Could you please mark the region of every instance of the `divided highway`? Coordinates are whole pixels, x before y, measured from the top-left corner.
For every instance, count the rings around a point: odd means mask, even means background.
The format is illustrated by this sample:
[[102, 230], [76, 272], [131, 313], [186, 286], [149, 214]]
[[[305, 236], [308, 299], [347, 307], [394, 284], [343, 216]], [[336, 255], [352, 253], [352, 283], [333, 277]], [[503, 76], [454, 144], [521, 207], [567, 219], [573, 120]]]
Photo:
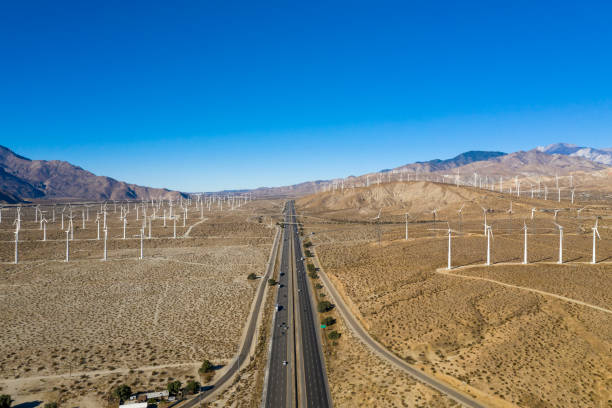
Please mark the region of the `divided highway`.
[[288, 201], [285, 210], [285, 224], [283, 239], [280, 284], [278, 290], [278, 303], [280, 307], [276, 313], [270, 351], [266, 386], [264, 390], [264, 406], [269, 408], [290, 407], [311, 407], [324, 408], [332, 406], [320, 341], [318, 318], [315, 309], [311, 291], [305, 269], [293, 201]]

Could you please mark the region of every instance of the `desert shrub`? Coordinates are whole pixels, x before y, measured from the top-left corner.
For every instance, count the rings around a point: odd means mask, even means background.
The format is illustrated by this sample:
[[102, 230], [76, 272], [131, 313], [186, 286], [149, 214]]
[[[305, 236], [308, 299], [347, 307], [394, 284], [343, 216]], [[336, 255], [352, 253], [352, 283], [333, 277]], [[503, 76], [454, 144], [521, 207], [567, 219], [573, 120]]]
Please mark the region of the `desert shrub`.
[[334, 306], [332, 303], [326, 300], [324, 300], [318, 302], [317, 309], [319, 313], [323, 313], [332, 310]]
[[44, 404], [44, 408], [58, 408], [58, 406], [57, 402], [51, 402]]
[[167, 389], [170, 395], [176, 396], [179, 392], [180, 392], [182, 383], [178, 380], [174, 380], [176, 381], [169, 382], [167, 386]]
[[304, 247], [306, 248], [310, 248], [312, 245], [313, 244], [309, 241], [307, 241], [304, 243]]
[[214, 367], [214, 365], [208, 360], [204, 360], [200, 368], [199, 369], [199, 373], [203, 374], [208, 373], [213, 371]]
[[310, 250], [308, 249], [306, 249], [305, 252], [305, 256], [307, 257], [311, 257], [313, 256]]
[[247, 278], [249, 280], [253, 280], [257, 279], [257, 275], [254, 273], [250, 273]]
[[319, 277], [317, 273], [315, 272], [311, 272], [307, 275], [311, 278], [314, 279], [318, 279]]
[[311, 272], [311, 273], [316, 271], [316, 269], [314, 265], [315, 264], [309, 263], [308, 262], [307, 267], [308, 271]]
[[0, 395], [0, 408], [9, 408], [11, 405], [13, 401], [9, 395], [3, 394], [4, 395]]
[[126, 384], [122, 384], [117, 387], [114, 390], [113, 394], [118, 398], [124, 401], [128, 399], [132, 395], [132, 391], [130, 387]]
[[271, 286], [273, 286], [277, 284], [277, 281], [275, 279], [271, 278], [268, 281], [268, 285]]
[[319, 283], [318, 282], [315, 286], [316, 289], [319, 290], [323, 288], [323, 286]]
[[337, 320], [330, 316], [327, 316], [321, 320], [321, 324], [323, 324], [327, 326], [331, 326], [331, 325], [335, 324], [336, 321]]
[[336, 340], [340, 338], [341, 336], [342, 335], [338, 332], [334, 330], [328, 334], [328, 338], [332, 340]]
[[189, 380], [191, 381], [188, 381], [185, 387], [185, 391], [190, 394], [194, 394], [199, 392], [201, 387], [201, 384], [198, 382], [193, 380]]

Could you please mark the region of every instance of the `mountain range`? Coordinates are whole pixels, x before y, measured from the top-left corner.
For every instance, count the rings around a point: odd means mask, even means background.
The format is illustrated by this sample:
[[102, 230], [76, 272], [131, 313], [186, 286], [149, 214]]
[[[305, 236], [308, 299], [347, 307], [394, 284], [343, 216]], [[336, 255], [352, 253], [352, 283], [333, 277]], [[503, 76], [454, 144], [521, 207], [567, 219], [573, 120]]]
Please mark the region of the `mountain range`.
[[50, 160], [32, 160], [16, 154], [6, 147], [0, 146], [0, 201], [8, 203], [16, 203], [31, 200], [90, 200], [94, 201], [111, 200], [145, 200], [162, 198], [166, 199], [171, 198], [177, 199], [180, 195], [187, 196], [182, 193], [165, 189], [145, 187], [127, 183], [103, 176], [98, 176], [77, 166], [64, 161]]
[[[439, 176], [458, 175], [462, 177], [470, 177], [475, 173], [484, 176], [494, 177], [501, 176], [505, 178], [517, 176], [528, 178], [541, 177], [553, 177], [579, 173], [584, 174], [596, 174], [607, 179], [609, 171], [612, 167], [612, 148], [599, 148], [583, 147], [565, 143], [559, 143], [546, 146], [540, 146], [532, 150], [507, 153], [492, 151], [468, 151], [450, 159], [436, 159], [428, 161], [411, 163], [394, 168], [357, 176], [350, 176], [343, 180], [350, 182], [358, 179], [363, 182], [367, 176], [380, 177], [389, 172], [403, 172], [407, 174], [430, 174]], [[0, 202], [17, 203], [32, 200], [123, 200], [176, 199], [187, 194], [166, 189], [145, 187], [127, 183], [103, 176], [99, 176], [65, 161], [32, 160], [21, 156], [0, 145]], [[342, 179], [309, 181], [293, 185], [277, 187], [263, 187], [251, 190], [240, 190], [239, 192], [249, 191], [256, 196], [299, 196], [314, 193], [322, 186]]]

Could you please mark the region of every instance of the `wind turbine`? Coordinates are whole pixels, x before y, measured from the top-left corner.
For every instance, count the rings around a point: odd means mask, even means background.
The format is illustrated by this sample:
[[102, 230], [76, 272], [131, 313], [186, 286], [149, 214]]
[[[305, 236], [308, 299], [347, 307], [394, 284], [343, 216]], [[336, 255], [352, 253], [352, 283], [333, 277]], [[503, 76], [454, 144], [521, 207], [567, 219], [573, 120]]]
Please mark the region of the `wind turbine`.
[[405, 240], [408, 240], [408, 220], [409, 212], [405, 213]]
[[559, 209], [555, 209], [554, 212], [554, 220], [557, 221], [557, 218], [558, 212], [562, 211]]
[[106, 261], [107, 259], [107, 244], [108, 230], [106, 227], [104, 230], [104, 248], [103, 261]]
[[534, 218], [534, 215], [537, 210], [534, 206], [531, 210], [531, 220], [535, 219]]
[[488, 209], [481, 207], [483, 211], [484, 219], [484, 235], [487, 235], [487, 216]]
[[580, 219], [581, 213], [586, 207], [584, 207], [577, 210], [577, 218]]
[[510, 201], [510, 207], [507, 211], [508, 214], [512, 215], [513, 213], [512, 201]]
[[451, 240], [452, 232], [456, 232], [451, 229], [447, 221], [448, 231], [448, 253], [447, 270], [453, 269], [452, 268], [452, 264], [451, 257], [452, 253], [451, 246]]
[[493, 237], [492, 226], [488, 225], [485, 224], [485, 228], [487, 239], [487, 254], [486, 265], [490, 265], [491, 263], [491, 240]]
[[460, 217], [460, 231], [462, 231], [463, 218], [462, 211], [465, 206], [465, 203], [463, 203], [461, 207], [458, 211], [458, 213]]
[[69, 237], [70, 231], [69, 229], [65, 231], [66, 235], [66, 255], [65, 262], [68, 262], [69, 260]]
[[15, 238], [15, 252], [14, 263], [17, 264], [18, 262], [18, 249], [19, 235], [19, 231], [20, 227], [19, 223], [16, 223]]
[[559, 231], [559, 257], [558, 264], [562, 264], [563, 262], [563, 227], [560, 225], [556, 223], [553, 223], [558, 227]]
[[379, 242], [379, 246], [381, 246], [381, 237], [380, 226], [379, 221], [381, 216], [382, 208], [379, 211], [378, 215], [372, 219], [377, 227], [378, 238]]
[[43, 241], [46, 241], [46, 225], [48, 221], [47, 222], [46, 218], [42, 218], [41, 221], [41, 225], [43, 225]]
[[596, 264], [596, 237], [601, 240], [600, 233], [599, 235], [598, 228], [598, 218], [597, 216], [596, 221], [594, 227], [592, 228], [593, 234], [593, 243], [592, 260], [592, 264]]
[[524, 223], [524, 228], [523, 226], [524, 234], [524, 249], [523, 260], [523, 264], [527, 264], [528, 262], [528, 253], [527, 240], [528, 230], [525, 220]]
[[98, 212], [96, 216], [96, 221], [95, 221], [97, 225], [97, 240], [100, 240], [100, 215]]

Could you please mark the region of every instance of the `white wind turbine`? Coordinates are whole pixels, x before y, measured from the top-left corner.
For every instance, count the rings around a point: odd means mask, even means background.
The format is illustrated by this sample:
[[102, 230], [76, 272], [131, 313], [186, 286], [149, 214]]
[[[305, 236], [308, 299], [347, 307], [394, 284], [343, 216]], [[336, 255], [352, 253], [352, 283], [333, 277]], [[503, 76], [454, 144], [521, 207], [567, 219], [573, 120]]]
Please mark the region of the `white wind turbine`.
[[405, 214], [405, 240], [408, 240], [408, 218], [409, 214], [407, 211]]
[[43, 225], [43, 241], [46, 241], [46, 229], [47, 219], [43, 217], [41, 220], [41, 225]]
[[512, 215], [513, 213], [513, 204], [511, 200], [510, 202], [510, 206], [508, 210], [507, 211], [508, 214]]
[[451, 258], [452, 254], [451, 243], [452, 232], [456, 232], [451, 229], [449, 224], [447, 222], [448, 228], [448, 249], [447, 266], [447, 270], [451, 270], [452, 268], [452, 262]]
[[593, 240], [592, 259], [592, 264], [596, 264], [596, 237], [601, 240], [600, 233], [599, 235], [598, 228], [598, 218], [597, 216], [596, 221], [594, 227], [592, 228], [593, 234]]
[[66, 253], [65, 262], [68, 262], [69, 260], [69, 237], [70, 231], [69, 229], [65, 231], [66, 235]]
[[487, 235], [487, 215], [488, 209], [481, 207], [483, 211], [484, 219], [484, 235]]
[[103, 260], [106, 261], [107, 259], [107, 244], [108, 230], [106, 227], [104, 230], [104, 249]]
[[585, 209], [587, 208], [585, 207], [578, 209], [577, 212], [577, 217], [579, 220], [581, 216], [581, 212]]
[[553, 223], [558, 227], [559, 231], [559, 255], [558, 264], [562, 264], [563, 262], [563, 227], [560, 225], [556, 223]]
[[123, 240], [127, 239], [126, 238], [126, 230], [127, 220], [127, 216], [124, 216], [123, 219]]
[[464, 206], [465, 208], [465, 203], [463, 203], [461, 207], [458, 211], [458, 212], [460, 219], [460, 225], [459, 230], [462, 231], [463, 217], [462, 213]]
[[487, 225], [485, 223], [485, 227], [487, 239], [487, 254], [486, 265], [491, 265], [491, 241], [493, 237], [492, 227], [489, 225]]
[[554, 212], [554, 220], [557, 221], [557, 217], [558, 213], [562, 210], [558, 209], [555, 209]]
[[523, 264], [527, 264], [528, 262], [528, 251], [527, 240], [528, 230], [525, 220], [524, 223], [524, 228], [523, 226], [524, 234], [524, 249], [523, 260]]
[[20, 223], [15, 220], [14, 224], [16, 224], [15, 237], [15, 250], [14, 263], [17, 264], [18, 262], [18, 249], [19, 235]]
[[531, 210], [531, 220], [535, 219], [534, 218], [534, 215], [537, 210], [534, 206]]

